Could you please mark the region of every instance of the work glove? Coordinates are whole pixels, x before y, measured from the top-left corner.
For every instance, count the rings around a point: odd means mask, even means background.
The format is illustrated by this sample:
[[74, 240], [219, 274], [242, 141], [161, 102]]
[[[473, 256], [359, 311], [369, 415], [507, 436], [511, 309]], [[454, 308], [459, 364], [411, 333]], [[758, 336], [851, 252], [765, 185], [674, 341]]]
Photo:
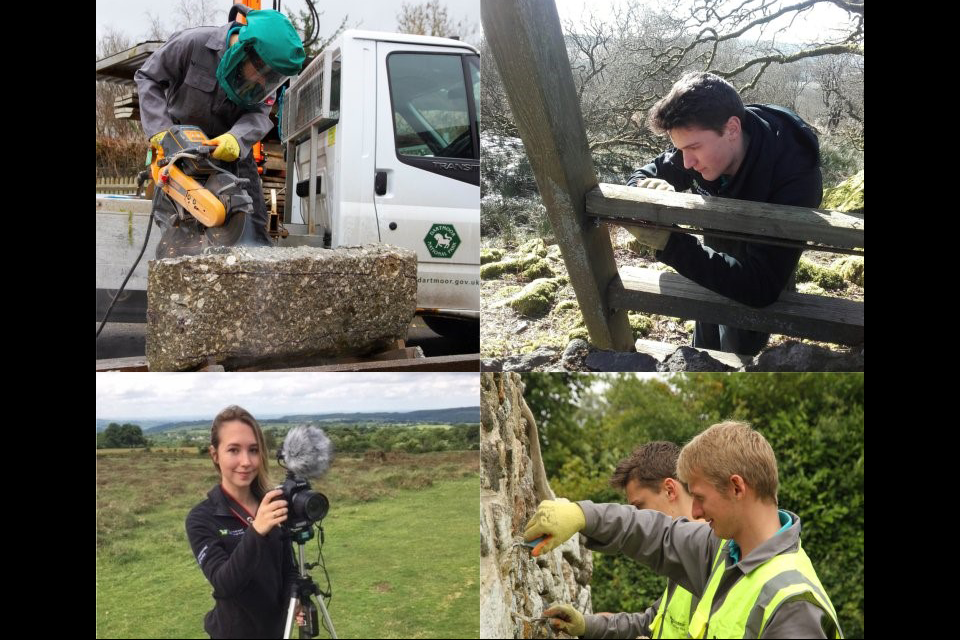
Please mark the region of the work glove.
[[637, 182], [636, 187], [670, 191], [675, 191], [674, 187], [669, 183], [661, 179], [647, 178]]
[[152, 147], [157, 149], [161, 148], [161, 142], [163, 138], [167, 131], [161, 131], [150, 138], [150, 143]]
[[213, 157], [221, 161], [230, 162], [237, 160], [240, 151], [238, 141], [232, 134], [226, 133], [211, 140], [210, 142], [217, 144], [217, 148], [212, 154]]
[[666, 230], [630, 226], [625, 228], [641, 243], [658, 250], [663, 250], [669, 240], [671, 232]]
[[555, 500], [545, 500], [540, 503], [536, 512], [527, 525], [524, 532], [525, 542], [543, 536], [547, 537], [533, 549], [532, 556], [537, 556], [555, 549], [565, 542], [585, 526], [585, 517], [581, 508], [576, 504], [562, 498]]
[[[669, 240], [670, 232], [658, 229], [650, 229], [635, 227], [627, 227], [627, 229], [637, 240], [643, 244], [658, 250], [663, 250]], [[646, 178], [639, 181], [635, 186], [641, 188], [669, 191], [675, 191], [674, 187], [664, 180], [653, 178]]]
[[585, 619], [583, 615], [571, 605], [554, 603], [548, 609], [543, 612], [543, 616], [552, 618], [550, 623], [555, 631], [563, 631], [570, 635], [579, 636], [585, 634]]

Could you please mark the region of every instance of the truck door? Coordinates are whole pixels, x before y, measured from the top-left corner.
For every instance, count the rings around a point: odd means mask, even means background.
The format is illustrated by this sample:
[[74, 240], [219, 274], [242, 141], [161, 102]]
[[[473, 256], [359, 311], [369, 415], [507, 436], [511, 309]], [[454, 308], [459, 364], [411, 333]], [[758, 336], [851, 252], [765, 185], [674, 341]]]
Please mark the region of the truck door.
[[422, 308], [479, 309], [479, 251], [480, 229], [479, 147], [477, 107], [479, 95], [479, 57], [470, 50], [378, 41], [376, 173], [369, 178], [374, 197], [380, 241], [416, 250], [419, 259], [418, 306]]

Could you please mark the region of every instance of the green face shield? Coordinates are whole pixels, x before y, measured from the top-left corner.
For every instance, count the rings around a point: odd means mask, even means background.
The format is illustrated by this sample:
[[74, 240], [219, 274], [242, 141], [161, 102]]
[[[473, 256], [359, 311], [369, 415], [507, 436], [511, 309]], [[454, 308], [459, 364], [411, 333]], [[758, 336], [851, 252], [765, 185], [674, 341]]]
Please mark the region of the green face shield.
[[291, 76], [299, 72], [305, 58], [305, 53], [299, 37], [287, 18], [280, 12], [266, 10], [262, 11], [250, 11], [247, 15], [248, 24], [229, 30], [227, 43], [235, 32], [239, 34], [238, 41], [224, 53], [217, 70], [217, 78], [230, 100], [243, 107], [251, 108], [271, 94]]

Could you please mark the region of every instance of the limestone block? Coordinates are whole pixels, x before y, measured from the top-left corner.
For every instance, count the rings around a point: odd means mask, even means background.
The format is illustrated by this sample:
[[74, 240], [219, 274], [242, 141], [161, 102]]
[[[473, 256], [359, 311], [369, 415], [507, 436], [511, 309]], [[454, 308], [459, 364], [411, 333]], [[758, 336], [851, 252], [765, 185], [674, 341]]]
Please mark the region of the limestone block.
[[310, 357], [356, 356], [383, 350], [404, 337], [416, 310], [417, 272], [415, 252], [381, 244], [330, 250], [308, 247], [235, 248], [208, 255], [155, 260], [149, 264], [146, 354], [151, 371], [188, 370], [214, 362], [231, 364], [255, 361], [283, 362]]

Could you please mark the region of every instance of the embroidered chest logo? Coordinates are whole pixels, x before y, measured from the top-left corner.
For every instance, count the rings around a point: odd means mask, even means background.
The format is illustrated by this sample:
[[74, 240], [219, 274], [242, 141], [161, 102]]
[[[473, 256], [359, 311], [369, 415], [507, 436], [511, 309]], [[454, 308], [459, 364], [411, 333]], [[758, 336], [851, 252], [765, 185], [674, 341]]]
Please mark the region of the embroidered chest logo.
[[692, 179], [692, 188], [693, 192], [703, 196], [710, 196], [713, 194], [699, 184], [696, 179]]
[[245, 529], [241, 528], [233, 530], [224, 529], [220, 529], [218, 533], [222, 536], [239, 536], [245, 534]]

